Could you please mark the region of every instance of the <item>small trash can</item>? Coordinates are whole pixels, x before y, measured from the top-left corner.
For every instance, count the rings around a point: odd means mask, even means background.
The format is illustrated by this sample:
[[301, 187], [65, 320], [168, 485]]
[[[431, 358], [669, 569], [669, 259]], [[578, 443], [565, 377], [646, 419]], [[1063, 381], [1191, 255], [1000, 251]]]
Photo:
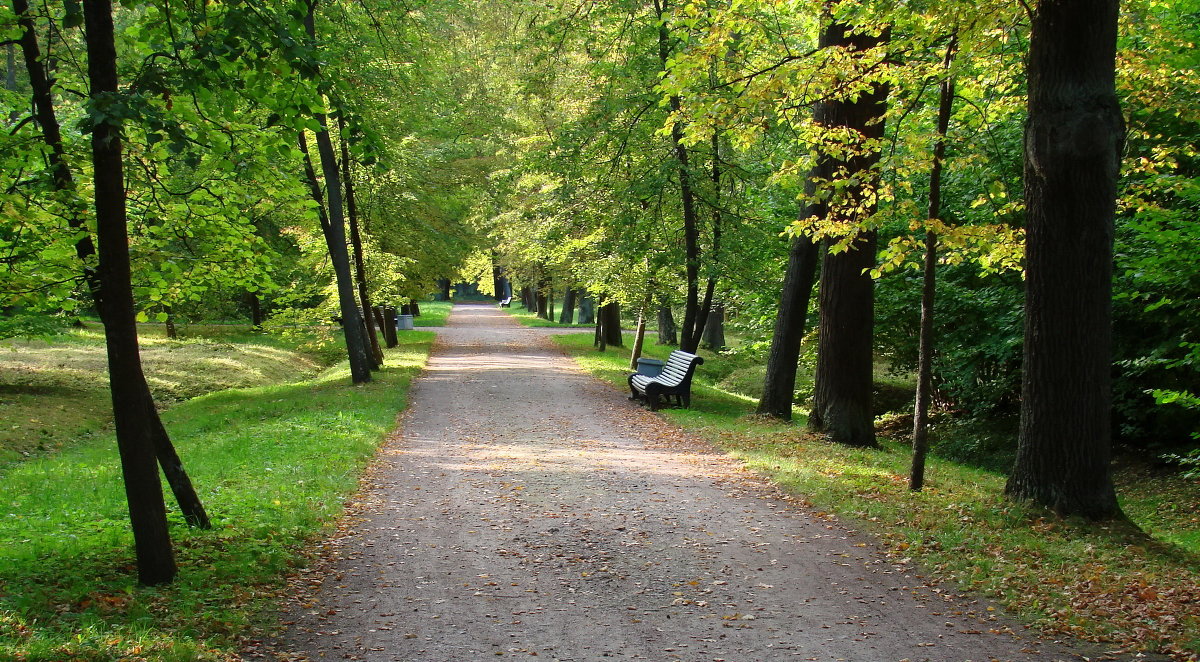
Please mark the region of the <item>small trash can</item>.
[[656, 377], [661, 374], [664, 364], [662, 360], [650, 358], [637, 358], [637, 374], [652, 377]]
[[413, 330], [414, 326], [413, 319], [413, 315], [402, 314], [398, 316], [397, 327], [398, 330]]

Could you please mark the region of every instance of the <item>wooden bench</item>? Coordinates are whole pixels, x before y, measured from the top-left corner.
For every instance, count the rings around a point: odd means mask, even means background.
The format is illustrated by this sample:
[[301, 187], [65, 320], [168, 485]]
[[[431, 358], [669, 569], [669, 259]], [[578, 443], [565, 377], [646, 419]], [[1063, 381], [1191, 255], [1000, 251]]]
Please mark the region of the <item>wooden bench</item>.
[[694, 354], [675, 349], [666, 362], [660, 375], [652, 377], [636, 373], [629, 375], [628, 381], [631, 392], [630, 400], [644, 400], [652, 411], [658, 411], [660, 397], [665, 396], [669, 405], [671, 396], [675, 397], [677, 405], [686, 408], [690, 407], [690, 391], [692, 378], [697, 366], [703, 363], [704, 359]]

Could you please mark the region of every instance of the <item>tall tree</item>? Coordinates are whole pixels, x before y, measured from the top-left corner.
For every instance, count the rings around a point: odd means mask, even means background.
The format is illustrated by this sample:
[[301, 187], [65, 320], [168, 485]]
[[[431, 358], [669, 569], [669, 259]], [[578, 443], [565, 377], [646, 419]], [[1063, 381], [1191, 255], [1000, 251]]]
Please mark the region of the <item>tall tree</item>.
[[[64, 216], [68, 226], [78, 234], [74, 246], [76, 255], [82, 267], [84, 281], [101, 318], [105, 312], [102, 283], [95, 267], [96, 248], [86, 224], [86, 208], [78, 194], [73, 173], [68, 162], [53, 98], [52, 83], [41, 57], [34, 20], [26, 0], [12, 0], [12, 6], [21, 30], [20, 42], [33, 95], [34, 115], [48, 150], [47, 159], [51, 172], [51, 187], [63, 196], [67, 208]], [[146, 418], [152, 428], [156, 455], [188, 525], [209, 529], [211, 524], [205, 509], [160, 418], [147, 382], [142, 378], [141, 387], [146, 391], [141, 398], [146, 407]]]
[[177, 572], [166, 517], [166, 510], [155, 458], [152, 424], [146, 414], [150, 406], [140, 359], [131, 278], [126, 215], [121, 133], [122, 102], [118, 89], [117, 64], [111, 3], [107, 0], [86, 0], [83, 4], [90, 89], [89, 108], [92, 121], [92, 153], [99, 263], [98, 273], [104, 301], [104, 322], [115, 427], [135, 543], [139, 581], [148, 585], [170, 582]]
[[1115, 89], [1115, 58], [1119, 0], [1042, 0], [1034, 9], [1028, 62], [1028, 117], [1025, 130], [1025, 191], [1027, 212], [1025, 341], [1019, 443], [1016, 461], [1005, 490], [1009, 496], [1042, 504], [1062, 514], [1098, 519], [1121, 516], [1111, 477], [1111, 290], [1115, 201], [1125, 129]]
[[[913, 452], [910, 473], [910, 490], [920, 490], [924, 483], [925, 460], [928, 448], [928, 421], [933, 392], [932, 373], [934, 346], [934, 308], [936, 288], [937, 235], [931, 224], [926, 231], [919, 333], [917, 384], [914, 405], [912, 448]], [[930, 177], [927, 217], [931, 222], [941, 217], [941, 184], [947, 137], [954, 102], [954, 80], [950, 71], [957, 48], [957, 34], [952, 34], [943, 59], [946, 75], [940, 85], [936, 135]]]
[[[340, 311], [349, 359], [352, 381], [360, 384], [371, 380], [371, 372], [369, 352], [364, 331], [365, 327], [355, 297], [347, 245], [345, 214], [340, 173], [325, 112], [314, 113], [317, 129], [314, 136], [325, 186], [325, 201], [328, 217], [323, 229], [334, 270]], [[304, 23], [309, 39], [316, 43], [315, 16], [318, 0], [308, 0]]]
[[[888, 85], [876, 81], [858, 96], [840, 95], [818, 106], [816, 124], [854, 136], [854, 144], [847, 146], [848, 157], [838, 160], [835, 176], [849, 183], [830, 202], [831, 221], [844, 221], [856, 230], [845, 240], [826, 239], [827, 248], [821, 271], [818, 347], [813, 409], [809, 421], [811, 428], [827, 433], [832, 441], [857, 446], [875, 446], [872, 410], [874, 283], [868, 272], [875, 266], [876, 231], [862, 226], [875, 208], [877, 175], [874, 171], [880, 156], [878, 141], [883, 137]], [[819, 47], [844, 49], [851, 57], [864, 58], [863, 53], [887, 43], [887, 32], [853, 26], [831, 17], [823, 29]]]

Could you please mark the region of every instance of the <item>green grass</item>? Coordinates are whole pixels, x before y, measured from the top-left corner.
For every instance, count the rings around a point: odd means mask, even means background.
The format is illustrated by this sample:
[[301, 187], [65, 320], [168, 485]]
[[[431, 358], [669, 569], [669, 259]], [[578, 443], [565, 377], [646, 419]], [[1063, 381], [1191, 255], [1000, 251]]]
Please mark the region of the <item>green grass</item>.
[[444, 326], [449, 315], [453, 307], [453, 303], [446, 301], [419, 302], [421, 316], [414, 319], [414, 325], [420, 327], [427, 327]]
[[[511, 307], [504, 310], [511, 316], [524, 326], [533, 327], [564, 327], [583, 328], [594, 327], [594, 323], [583, 324], [579, 323], [567, 324], [561, 324], [556, 321], [539, 318], [536, 313], [528, 310], [521, 304], [519, 299], [514, 298]], [[561, 300], [555, 308], [555, 320], [558, 319], [561, 309]], [[576, 311], [576, 318], [578, 318], [578, 311]]]
[[402, 334], [400, 347], [388, 351], [387, 366], [369, 385], [351, 386], [346, 368], [339, 366], [297, 383], [227, 390], [195, 398], [164, 412], [164, 421], [215, 524], [212, 531], [190, 530], [173, 514], [172, 530], [181, 572], [176, 582], [163, 588], [137, 587], [114, 440], [100, 434], [62, 452], [12, 465], [0, 480], [0, 658], [32, 661], [141, 659], [160, 660], [235, 660], [242, 638], [269, 624], [287, 573], [301, 562], [305, 547], [342, 513], [345, 499], [355, 490], [360, 473], [405, 406], [407, 386], [424, 364], [434, 333], [413, 331]]
[[[855, 449], [833, 444], [804, 431], [802, 414], [794, 426], [751, 416], [754, 400], [714, 388], [707, 355], [693, 385], [692, 410], [664, 410], [663, 416], [734, 456], [798, 496], [823, 517], [838, 518], [877, 535], [898, 562], [918, 564], [929, 578], [988, 595], [1027, 621], [1052, 632], [1144, 650], [1169, 653], [1179, 660], [1195, 660], [1200, 653], [1200, 518], [1195, 511], [1200, 499], [1200, 481], [1146, 474], [1130, 467], [1117, 472], [1123, 508], [1137, 526], [1122, 524], [1099, 525], [1058, 518], [1039, 509], [1003, 499], [1004, 475], [931, 457], [927, 471], [927, 489], [915, 494], [907, 489], [908, 445], [885, 441], [881, 449]], [[627, 349], [611, 348], [605, 353], [594, 352], [589, 335], [555, 337], [588, 370], [624, 389], [630, 355]], [[671, 348], [648, 347], [650, 354], [660, 355]]]
[[[0, 341], [0, 464], [0, 472], [6, 465], [68, 448], [106, 427], [111, 421], [111, 405], [108, 390], [106, 354], [102, 329], [97, 325], [37, 339], [13, 339]], [[319, 370], [341, 358], [340, 342], [323, 330], [291, 330], [286, 337], [253, 332], [244, 326], [180, 327], [180, 340], [166, 340], [162, 325], [143, 325], [139, 330], [143, 367], [157, 402], [163, 407], [221, 389], [269, 384], [315, 375]]]

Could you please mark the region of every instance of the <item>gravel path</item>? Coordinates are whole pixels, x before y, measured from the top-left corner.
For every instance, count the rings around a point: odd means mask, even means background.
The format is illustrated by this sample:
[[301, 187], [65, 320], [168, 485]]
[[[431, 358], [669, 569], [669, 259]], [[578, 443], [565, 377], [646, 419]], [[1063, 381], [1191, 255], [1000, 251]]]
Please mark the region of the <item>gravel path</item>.
[[676, 430], [647, 434], [663, 420], [629, 403], [624, 394], [587, 376], [559, 353], [541, 330], [520, 328], [494, 306], [456, 306], [422, 378], [413, 384], [410, 411], [381, 454], [340, 535], [326, 545], [323, 565], [307, 574], [309, 586], [290, 611], [291, 626], [279, 645], [293, 658], [449, 662], [507, 658], [551, 660], [683, 660], [691, 662], [798, 660], [902, 661], [1082, 660], [1056, 645], [1038, 641], [981, 605], [927, 587], [877, 550], [872, 542], [793, 503], [718, 454], [698, 450]]

